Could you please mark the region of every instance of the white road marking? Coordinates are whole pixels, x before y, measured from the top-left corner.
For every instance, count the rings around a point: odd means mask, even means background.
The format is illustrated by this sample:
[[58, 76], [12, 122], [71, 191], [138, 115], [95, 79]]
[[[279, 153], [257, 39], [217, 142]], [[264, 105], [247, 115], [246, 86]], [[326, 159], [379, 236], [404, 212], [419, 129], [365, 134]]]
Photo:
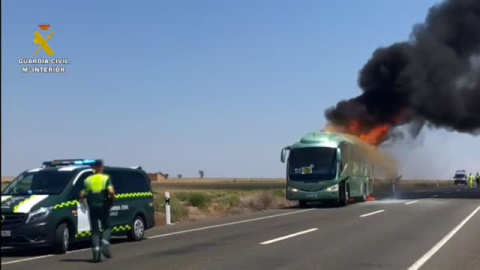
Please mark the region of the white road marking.
[[[251, 219], [228, 223], [215, 225], [199, 228], [181, 231], [164, 234], [148, 237], [146, 239], [152, 239], [157, 238], [186, 233], [204, 230], [221, 227], [239, 224], [251, 222], [261, 220], [284, 216], [288, 215], [297, 214], [309, 211], [316, 210], [313, 208], [308, 209], [280, 214], [262, 217]], [[1, 265], [13, 264], [22, 262], [27, 261], [45, 258], [54, 256], [56, 255], [50, 254], [49, 255], [39, 256], [23, 259], [5, 262], [2, 262]], [[91, 250], [91, 248], [86, 248], [78, 250], [68, 251], [67, 254], [75, 253], [84, 251]]]
[[5, 265], [17, 263], [22, 262], [33, 260], [45, 258], [55, 256], [50, 254], [51, 255], [46, 255], [33, 257], [24, 259], [14, 260], [15, 261], [2, 262], [1, 265]]
[[360, 216], [361, 218], [373, 215], [384, 212], [386, 210], [379, 210], [377, 211], [365, 214]]
[[[49, 255], [38, 256], [24, 259], [17, 260], [5, 262], [2, 262], [1, 265], [5, 265], [17, 263], [27, 261], [38, 259], [46, 258], [48, 257], [52, 257], [56, 255], [49, 254]], [[91, 248], [86, 248], [84, 249], [74, 250], [66, 252], [68, 254], [75, 253], [88, 250], [91, 250]]]
[[204, 227], [187, 230], [169, 233], [154, 236], [148, 237], [146, 238], [148, 239], [152, 239], [174, 235], [181, 234], [198, 231], [221, 227], [228, 226], [245, 223], [261, 220], [277, 217], [289, 215], [302, 213], [308, 211], [315, 210], [312, 208], [310, 209], [302, 210], [280, 214], [257, 218], [228, 223], [215, 225]]
[[476, 209], [459, 224], [451, 231], [440, 241], [425, 254], [411, 266], [407, 269], [410, 270], [417, 270], [424, 264], [437, 252], [467, 223], [480, 209], [480, 204]]
[[307, 230], [292, 234], [277, 238], [267, 241], [260, 243], [262, 245], [267, 245], [273, 243], [290, 238], [304, 234], [318, 230], [318, 228], [313, 228], [308, 230]]
[[80, 252], [88, 250], [91, 250], [91, 248], [86, 248], [82, 249], [74, 250], [66, 252], [68, 254]]
[[404, 204], [407, 205], [413, 204], [418, 202], [418, 200], [414, 200], [416, 201], [411, 201]]

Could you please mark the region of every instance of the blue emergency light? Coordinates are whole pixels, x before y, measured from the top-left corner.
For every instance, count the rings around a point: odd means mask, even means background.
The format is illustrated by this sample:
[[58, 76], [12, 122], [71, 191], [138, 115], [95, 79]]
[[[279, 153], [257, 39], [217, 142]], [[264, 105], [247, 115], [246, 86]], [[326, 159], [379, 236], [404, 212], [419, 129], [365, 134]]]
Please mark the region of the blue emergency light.
[[46, 161], [42, 164], [47, 167], [67, 166], [72, 165], [87, 165], [91, 166], [96, 165], [103, 164], [103, 161], [100, 159], [63, 159], [61, 160]]
[[98, 160], [88, 159], [83, 159], [85, 160], [75, 160], [74, 163], [76, 165], [91, 165], [102, 161]]

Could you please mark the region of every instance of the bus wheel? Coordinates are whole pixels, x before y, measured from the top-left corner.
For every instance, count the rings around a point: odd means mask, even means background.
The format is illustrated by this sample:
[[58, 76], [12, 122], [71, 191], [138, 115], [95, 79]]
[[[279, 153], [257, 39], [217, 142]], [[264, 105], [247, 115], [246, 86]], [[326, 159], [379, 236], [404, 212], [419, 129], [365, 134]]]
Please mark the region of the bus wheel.
[[53, 246], [53, 250], [55, 254], [65, 254], [67, 251], [69, 246], [70, 236], [70, 231], [68, 226], [67, 223], [62, 223], [56, 228], [54, 241]]
[[342, 206], [347, 206], [349, 202], [350, 197], [349, 194], [349, 188], [348, 184], [344, 183], [342, 183], [340, 187], [340, 192], [339, 205]]
[[367, 198], [367, 188], [365, 184], [364, 183], [363, 189], [363, 193], [361, 197], [359, 198], [359, 202], [365, 202]]
[[307, 204], [307, 202], [303, 200], [300, 200], [299, 203], [300, 208], [306, 208]]
[[130, 231], [129, 232], [127, 236], [130, 241], [139, 241], [143, 239], [145, 231], [145, 223], [141, 216], [136, 216], [133, 221], [132, 224], [132, 230]]

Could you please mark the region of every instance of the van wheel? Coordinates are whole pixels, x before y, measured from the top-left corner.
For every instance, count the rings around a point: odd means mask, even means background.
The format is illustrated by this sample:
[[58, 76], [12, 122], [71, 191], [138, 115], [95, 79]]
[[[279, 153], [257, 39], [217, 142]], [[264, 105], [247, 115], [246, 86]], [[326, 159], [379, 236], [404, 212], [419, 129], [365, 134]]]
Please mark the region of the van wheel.
[[53, 250], [55, 254], [65, 254], [67, 251], [69, 246], [70, 240], [70, 231], [68, 226], [67, 223], [61, 223], [56, 229], [55, 233], [53, 246]]
[[132, 226], [131, 224], [132, 229], [127, 235], [129, 240], [132, 241], [139, 241], [143, 239], [145, 231], [145, 223], [142, 217], [138, 216], [136, 216], [132, 222]]

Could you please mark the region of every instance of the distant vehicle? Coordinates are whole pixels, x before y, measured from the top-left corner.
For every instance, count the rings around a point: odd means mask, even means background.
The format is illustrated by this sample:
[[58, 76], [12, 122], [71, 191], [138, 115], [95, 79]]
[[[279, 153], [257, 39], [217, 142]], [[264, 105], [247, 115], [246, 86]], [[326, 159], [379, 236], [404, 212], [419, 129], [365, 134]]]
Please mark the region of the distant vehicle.
[[454, 181], [454, 185], [462, 184], [467, 185], [467, 178], [468, 178], [467, 174], [465, 170], [457, 170], [455, 173], [454, 178], [453, 176]]
[[[70, 243], [90, 239], [91, 237], [88, 209], [86, 204], [77, 202], [79, 195], [84, 186], [84, 180], [93, 173], [92, 168], [87, 164], [93, 164], [95, 160], [57, 160], [44, 162], [43, 167], [29, 170], [22, 173], [11, 182], [4, 190], [1, 195], [1, 238], [2, 246], [50, 246], [55, 253], [63, 254], [67, 251]], [[110, 176], [116, 192], [115, 202], [110, 211], [112, 230], [113, 235], [126, 235], [131, 241], [140, 241], [143, 237], [145, 231], [155, 226], [153, 196], [149, 179], [145, 172], [140, 167], [128, 168], [106, 166], [104, 172]]]
[[[305, 135], [297, 142], [290, 146], [283, 148], [281, 152], [281, 163], [287, 161], [286, 168], [287, 185], [286, 188], [286, 196], [288, 200], [298, 200], [301, 207], [305, 207], [308, 202], [334, 202], [342, 206], [346, 206], [351, 198], [355, 199], [362, 202], [373, 192], [373, 166], [366, 153], [363, 153], [361, 148], [351, 140], [341, 134], [318, 132], [313, 132]], [[286, 151], [290, 151], [287, 160], [286, 159]]]

